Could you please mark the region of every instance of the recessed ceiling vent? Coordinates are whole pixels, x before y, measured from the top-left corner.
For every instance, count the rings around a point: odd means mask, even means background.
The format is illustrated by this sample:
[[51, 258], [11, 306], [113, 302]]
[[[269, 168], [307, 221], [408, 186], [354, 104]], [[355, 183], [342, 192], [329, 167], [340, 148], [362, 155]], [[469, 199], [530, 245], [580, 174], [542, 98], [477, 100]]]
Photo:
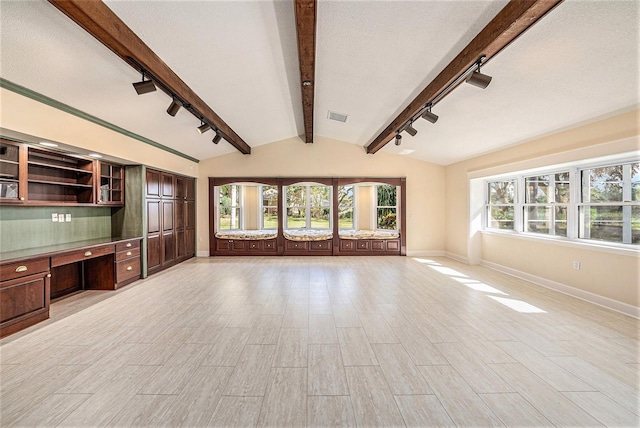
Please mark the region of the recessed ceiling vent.
[[328, 119], [329, 119], [341, 122], [346, 122], [347, 119], [349, 115], [335, 112], [331, 111], [328, 111]]

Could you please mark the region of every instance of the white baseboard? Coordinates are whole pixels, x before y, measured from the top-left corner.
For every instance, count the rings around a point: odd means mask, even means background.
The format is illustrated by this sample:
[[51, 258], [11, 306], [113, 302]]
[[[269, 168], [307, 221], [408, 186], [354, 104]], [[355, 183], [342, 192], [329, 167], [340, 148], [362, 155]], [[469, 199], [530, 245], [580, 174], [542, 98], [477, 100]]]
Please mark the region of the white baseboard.
[[445, 255], [446, 257], [460, 262], [465, 264], [469, 264], [468, 259], [467, 257], [464, 257], [455, 253], [454, 253], [447, 251], [446, 250]]
[[597, 305], [629, 316], [640, 319], [640, 308], [626, 303], [621, 302], [564, 284], [531, 274], [488, 261], [482, 260], [481, 265], [501, 272], [536, 284]]
[[197, 251], [196, 253], [196, 257], [208, 257], [210, 256], [209, 251], [205, 250], [201, 251]]
[[407, 252], [407, 256], [410, 257], [443, 257], [445, 256], [445, 252], [441, 250], [408, 250]]

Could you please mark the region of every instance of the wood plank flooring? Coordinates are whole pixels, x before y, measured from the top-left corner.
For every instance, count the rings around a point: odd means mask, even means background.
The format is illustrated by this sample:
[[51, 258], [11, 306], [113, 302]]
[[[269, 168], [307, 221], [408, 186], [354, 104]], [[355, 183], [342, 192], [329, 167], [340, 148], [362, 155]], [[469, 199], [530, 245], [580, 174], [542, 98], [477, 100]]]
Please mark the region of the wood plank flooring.
[[407, 257], [266, 257], [258, 258], [196, 258], [115, 292], [89, 291], [52, 304], [52, 319], [0, 341], [0, 427], [51, 427], [150, 426], [175, 427], [221, 426], [315, 427], [542, 426], [640, 426], [639, 364], [639, 321], [483, 267], [465, 265], [445, 258]]

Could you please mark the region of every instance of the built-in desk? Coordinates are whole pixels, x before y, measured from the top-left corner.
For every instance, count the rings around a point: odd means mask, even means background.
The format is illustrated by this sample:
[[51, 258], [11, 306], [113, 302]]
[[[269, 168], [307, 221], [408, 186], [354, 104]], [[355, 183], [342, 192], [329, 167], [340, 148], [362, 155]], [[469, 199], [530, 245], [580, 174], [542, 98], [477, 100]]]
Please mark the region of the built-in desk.
[[105, 238], [23, 250], [7, 253], [0, 253], [0, 338], [11, 334], [48, 318], [51, 299], [59, 298], [74, 292], [84, 290], [114, 290], [140, 278], [140, 236], [130, 238]]

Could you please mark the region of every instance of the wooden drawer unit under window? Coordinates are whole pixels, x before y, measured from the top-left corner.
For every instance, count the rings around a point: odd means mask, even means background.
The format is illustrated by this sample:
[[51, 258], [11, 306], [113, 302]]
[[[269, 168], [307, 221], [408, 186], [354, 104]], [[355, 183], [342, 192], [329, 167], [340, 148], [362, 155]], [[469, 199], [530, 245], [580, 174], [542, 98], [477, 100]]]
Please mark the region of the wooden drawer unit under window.
[[309, 246], [311, 251], [330, 250], [331, 248], [331, 241], [311, 241]]
[[308, 248], [308, 242], [306, 241], [295, 241], [285, 240], [285, 249], [288, 250], [294, 250], [306, 251]]
[[368, 251], [370, 248], [371, 241], [369, 240], [357, 240], [356, 243], [356, 248], [357, 250], [361, 250]]
[[246, 249], [249, 251], [262, 251], [263, 247], [262, 242], [260, 241], [247, 241], [246, 244]]
[[355, 248], [355, 240], [344, 239], [340, 239], [339, 246], [340, 251], [353, 251]]
[[277, 251], [277, 246], [275, 238], [270, 240], [267, 240], [263, 241], [263, 250], [268, 251]]
[[400, 240], [398, 239], [396, 240], [387, 240], [386, 243], [386, 251], [400, 251]]

